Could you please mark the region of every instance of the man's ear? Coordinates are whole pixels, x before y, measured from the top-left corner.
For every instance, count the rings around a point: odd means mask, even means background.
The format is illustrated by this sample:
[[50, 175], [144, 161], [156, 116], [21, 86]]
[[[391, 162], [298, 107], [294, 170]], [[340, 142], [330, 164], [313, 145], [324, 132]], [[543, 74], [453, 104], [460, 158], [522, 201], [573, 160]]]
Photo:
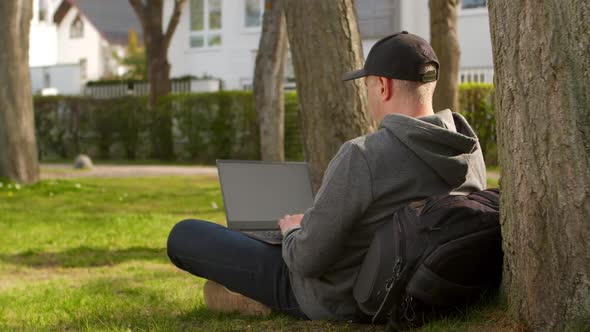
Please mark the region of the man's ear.
[[382, 77], [378, 77], [379, 81], [380, 96], [383, 101], [387, 101], [391, 99], [393, 94], [393, 80], [388, 78]]

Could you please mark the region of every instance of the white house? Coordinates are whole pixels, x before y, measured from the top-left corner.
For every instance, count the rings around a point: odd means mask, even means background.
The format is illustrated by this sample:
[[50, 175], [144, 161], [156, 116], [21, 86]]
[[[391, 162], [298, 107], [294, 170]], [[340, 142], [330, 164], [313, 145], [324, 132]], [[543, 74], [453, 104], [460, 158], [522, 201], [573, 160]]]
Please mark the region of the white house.
[[123, 56], [128, 42], [128, 33], [132, 28], [140, 38], [142, 32], [140, 22], [127, 0], [64, 0], [55, 13], [54, 20], [57, 26], [58, 63], [81, 63], [82, 79], [94, 80], [109, 76], [122, 75], [126, 69], [119, 65], [112, 53]]
[[[55, 75], [53, 67], [57, 62], [57, 30], [56, 26], [53, 22], [52, 16], [61, 0], [33, 0], [33, 16], [30, 23], [29, 46], [29, 63], [31, 75], [32, 86], [34, 93], [39, 93], [45, 89], [46, 92], [55, 90], [51, 88], [57, 83], [50, 80]], [[76, 91], [80, 90], [79, 86]]]
[[[264, 0], [189, 0], [181, 16], [179, 25], [174, 36], [168, 53], [171, 66], [171, 76], [181, 76], [188, 75], [201, 76], [205, 75], [223, 79], [226, 89], [242, 89], [251, 87], [253, 76], [255, 59], [260, 36]], [[428, 0], [355, 0], [365, 56], [372, 45], [380, 38], [400, 30], [406, 30], [429, 39], [429, 17]], [[463, 0], [458, 17], [458, 37], [462, 53], [461, 62], [461, 81], [471, 81], [492, 82], [493, 66], [486, 0]], [[164, 8], [164, 20], [163, 24], [167, 24], [173, 5], [173, 0], [166, 0]], [[286, 72], [287, 77], [292, 76], [292, 70], [288, 64]]]
[[458, 36], [461, 53], [461, 57], [460, 82], [480, 82], [493, 83], [493, 54], [492, 50], [488, 11], [486, 4], [486, 0], [461, 0], [461, 7], [458, 17]]
[[88, 81], [111, 77], [123, 74], [126, 69], [118, 63], [114, 54], [122, 58], [125, 54], [129, 30], [133, 29], [141, 39], [142, 30], [138, 19], [127, 0], [34, 0], [34, 12], [30, 35], [30, 63], [33, 92], [50, 91], [62, 94], [81, 94], [83, 85]]
[[29, 65], [33, 67], [53, 65], [57, 63], [57, 31], [56, 26], [53, 22], [52, 14], [54, 13], [61, 0], [33, 0], [33, 15], [30, 26], [29, 45]]

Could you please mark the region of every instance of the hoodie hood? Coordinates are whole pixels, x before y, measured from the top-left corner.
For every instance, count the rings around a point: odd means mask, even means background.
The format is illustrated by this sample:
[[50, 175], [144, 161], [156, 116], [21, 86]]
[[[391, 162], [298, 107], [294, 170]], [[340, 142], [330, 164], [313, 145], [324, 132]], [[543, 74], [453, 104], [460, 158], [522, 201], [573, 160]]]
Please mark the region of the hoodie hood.
[[430, 116], [415, 118], [403, 115], [391, 114], [385, 116], [381, 124], [381, 128], [385, 128], [391, 132], [405, 145], [411, 150], [452, 188], [458, 188], [469, 182], [474, 181], [485, 183], [485, 166], [477, 137], [465, 119], [460, 115], [449, 110], [444, 110]]

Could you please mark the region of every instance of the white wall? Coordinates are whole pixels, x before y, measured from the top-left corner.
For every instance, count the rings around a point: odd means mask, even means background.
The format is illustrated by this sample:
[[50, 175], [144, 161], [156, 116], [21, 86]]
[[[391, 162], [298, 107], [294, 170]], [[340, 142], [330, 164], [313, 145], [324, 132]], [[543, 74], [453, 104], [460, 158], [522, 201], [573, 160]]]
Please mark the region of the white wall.
[[428, 0], [401, 0], [401, 14], [400, 18], [401, 22], [401, 30], [405, 30], [421, 37], [428, 41], [430, 40], [430, 22]]
[[[423, 38], [428, 41], [430, 40], [430, 28], [428, 0], [399, 0], [400, 10], [397, 17], [400, 21], [400, 31], [405, 30], [413, 34], [415, 34]], [[363, 53], [365, 58], [367, 57], [369, 52], [372, 47], [379, 39], [366, 39], [362, 41]], [[391, 31], [391, 33], [400, 32], [398, 31]]]
[[57, 63], [57, 31], [55, 26], [43, 23], [31, 24], [29, 39], [29, 66], [43, 66], [52, 65]]
[[484, 75], [484, 82], [493, 83], [493, 53], [491, 43], [491, 37], [489, 27], [489, 18], [487, 8], [477, 8], [473, 9], [460, 10], [458, 17], [458, 36], [461, 53], [461, 73], [466, 80], [468, 74], [472, 77]]
[[53, 22], [53, 14], [60, 1], [52, 0], [48, 1], [48, 10], [44, 21], [40, 21], [39, 12], [39, 0], [35, 0], [33, 3], [33, 16], [31, 23], [29, 37], [29, 66], [45, 66], [57, 63], [57, 32], [55, 24]]
[[98, 31], [84, 15], [80, 15], [84, 24], [84, 33], [82, 38], [70, 39], [70, 27], [72, 23], [77, 16], [79, 12], [76, 7], [72, 6], [62, 21], [57, 30], [58, 43], [59, 47], [57, 58], [57, 63], [79, 63], [81, 59], [87, 58], [87, 71], [86, 75], [88, 80], [95, 80], [102, 77], [105, 69], [105, 49], [107, 45]]
[[[224, 89], [239, 89], [251, 82], [253, 75], [256, 50], [260, 36], [260, 29], [246, 29], [244, 22], [244, 0], [222, 0], [222, 45], [216, 48], [206, 49], [194, 49], [189, 47], [189, 12], [188, 2], [182, 13], [178, 27], [171, 43], [168, 55], [171, 66], [171, 77], [188, 75], [200, 76], [207, 74], [223, 80], [225, 84]], [[486, 70], [486, 81], [492, 81], [490, 71], [493, 66], [487, 10], [473, 9], [459, 12], [458, 23], [458, 37], [462, 52], [461, 69], [474, 71]], [[430, 40], [430, 24], [428, 0], [400, 0], [400, 28]], [[377, 39], [366, 39], [362, 43], [365, 58]], [[163, 24], [167, 24], [173, 4], [173, 0], [166, 0], [164, 12], [166, 17]]]
[[[189, 43], [189, 9], [188, 4], [183, 10], [178, 27], [173, 38], [168, 55], [171, 66], [171, 76], [175, 77], [187, 75], [201, 76], [205, 74], [224, 80], [224, 89], [242, 89], [242, 83], [250, 82], [253, 76], [255, 56], [260, 36], [260, 28], [245, 28], [244, 0], [222, 0], [222, 46], [214, 48], [190, 48]], [[165, 18], [170, 16], [173, 1], [167, 0], [165, 4]], [[166, 19], [164, 24], [168, 24]]]
[[79, 95], [81, 91], [80, 67], [79, 64], [61, 64], [57, 65], [38, 67], [30, 67], [32, 89], [34, 94], [39, 94], [43, 88], [53, 88], [57, 89], [57, 93], [63, 95]]
[[487, 9], [484, 8], [480, 9], [474, 9], [460, 10], [458, 20], [458, 37], [462, 53], [462, 67], [468, 68], [479, 67], [489, 67], [493, 65], [491, 42], [491, 37], [489, 27], [489, 19]]

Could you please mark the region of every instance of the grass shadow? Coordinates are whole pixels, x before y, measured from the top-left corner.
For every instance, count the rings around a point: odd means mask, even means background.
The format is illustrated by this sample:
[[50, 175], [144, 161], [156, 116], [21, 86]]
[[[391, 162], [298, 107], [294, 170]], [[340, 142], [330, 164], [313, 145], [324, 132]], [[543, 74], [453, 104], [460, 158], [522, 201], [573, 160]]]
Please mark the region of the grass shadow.
[[58, 252], [40, 252], [33, 250], [29, 250], [16, 254], [8, 255], [4, 254], [0, 254], [0, 261], [11, 264], [37, 268], [50, 268], [61, 267], [68, 268], [91, 267], [110, 266], [133, 260], [154, 261], [163, 263], [168, 262], [165, 248], [133, 247], [123, 249], [111, 250], [103, 248], [96, 248], [82, 246]]
[[359, 324], [348, 322], [324, 321], [309, 321], [296, 319], [285, 315], [273, 313], [265, 316], [249, 316], [243, 315], [237, 312], [223, 313], [213, 312], [204, 306], [199, 306], [177, 317], [181, 321], [188, 326], [191, 326], [198, 329], [203, 328], [213, 331], [242, 331], [246, 330], [259, 331], [361, 331], [366, 332], [379, 331], [383, 331], [383, 326], [375, 326], [364, 324]]
[[[195, 289], [186, 291], [194, 293], [194, 301], [185, 295], [183, 300], [168, 288], [160, 288], [146, 277], [142, 278], [132, 277], [102, 278], [66, 290], [41, 291], [42, 295], [48, 299], [50, 304], [36, 308], [38, 310], [54, 310], [58, 308], [67, 313], [53, 318], [49, 321], [37, 319], [33, 317], [21, 326], [14, 326], [15, 322], [4, 325], [0, 324], [0, 328], [30, 330], [81, 331], [126, 331], [130, 330], [151, 331], [367, 331], [381, 331], [382, 327], [353, 324], [344, 322], [310, 321], [297, 320], [283, 315], [273, 314], [261, 317], [241, 315], [237, 313], [216, 313], [207, 309]], [[170, 276], [167, 272], [155, 276], [163, 279]]]

